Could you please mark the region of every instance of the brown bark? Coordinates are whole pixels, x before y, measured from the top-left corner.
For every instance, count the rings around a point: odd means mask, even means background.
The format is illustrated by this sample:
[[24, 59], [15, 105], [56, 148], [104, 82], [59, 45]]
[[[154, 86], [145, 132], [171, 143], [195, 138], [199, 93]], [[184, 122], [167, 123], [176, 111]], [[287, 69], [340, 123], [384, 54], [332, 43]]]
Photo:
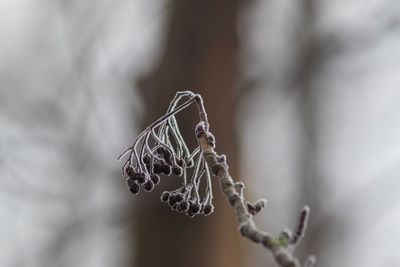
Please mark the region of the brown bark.
[[[237, 175], [237, 157], [234, 120], [235, 116], [234, 89], [238, 81], [239, 74], [237, 55], [239, 47], [236, 24], [240, 7], [240, 0], [226, 1], [219, 0], [218, 1], [177, 1], [171, 2], [164, 53], [159, 66], [139, 82], [146, 113], [144, 124], [148, 124], [166, 111], [169, 101], [177, 91], [190, 89], [204, 97], [212, 130], [218, 140], [217, 147], [226, 154], [230, 161], [232, 174]], [[193, 267], [200, 266], [242, 266], [239, 242], [240, 238], [236, 230], [235, 216], [217, 190], [215, 201], [216, 210], [212, 216], [206, 217], [198, 216], [191, 220], [181, 214], [176, 214], [160, 202], [157, 196], [165, 188], [173, 188], [170, 177], [164, 177], [160, 187], [155, 193], [143, 196], [136, 200], [141, 202], [139, 211], [135, 215], [133, 238], [136, 240], [135, 266], [189, 266]], [[191, 110], [177, 116], [183, 136], [192, 148], [195, 146], [194, 127], [198, 120], [197, 113]], [[218, 184], [214, 182], [214, 188], [219, 191]]]

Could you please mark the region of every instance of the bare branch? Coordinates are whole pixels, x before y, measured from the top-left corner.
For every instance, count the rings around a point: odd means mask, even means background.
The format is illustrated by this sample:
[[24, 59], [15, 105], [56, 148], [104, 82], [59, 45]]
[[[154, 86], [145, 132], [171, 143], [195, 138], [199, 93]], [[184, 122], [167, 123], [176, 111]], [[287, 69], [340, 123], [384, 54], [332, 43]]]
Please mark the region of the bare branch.
[[[203, 156], [205, 159], [212, 172], [219, 180], [222, 191], [233, 208], [235, 209], [239, 223], [239, 231], [243, 236], [256, 243], [260, 243], [272, 253], [277, 263], [283, 267], [300, 267], [301, 265], [298, 259], [295, 258], [287, 248], [288, 239], [283, 243], [278, 237], [278, 240], [272, 237], [270, 233], [259, 230], [253, 220], [253, 216], [249, 211], [247, 203], [244, 197], [237, 190], [235, 184], [228, 171], [228, 164], [219, 162], [219, 157], [210, 143], [208, 139], [208, 132], [205, 131], [197, 134], [198, 140], [203, 152]], [[298, 229], [292, 242], [297, 243], [304, 233], [309, 212], [309, 208], [305, 207], [301, 213]], [[312, 266], [315, 262], [314, 257], [307, 260], [304, 266]], [[261, 206], [261, 203], [265, 204], [264, 201], [260, 201], [258, 205]]]

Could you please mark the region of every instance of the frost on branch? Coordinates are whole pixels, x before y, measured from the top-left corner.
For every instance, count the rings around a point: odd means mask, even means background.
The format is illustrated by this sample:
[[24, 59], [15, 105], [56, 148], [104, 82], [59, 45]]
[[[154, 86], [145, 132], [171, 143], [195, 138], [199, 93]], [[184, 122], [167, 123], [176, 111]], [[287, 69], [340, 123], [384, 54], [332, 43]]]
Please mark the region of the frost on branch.
[[[315, 263], [315, 256], [309, 256], [303, 265], [291, 253], [304, 235], [310, 211], [308, 207], [303, 208], [294, 234], [288, 229], [283, 229], [277, 237], [273, 237], [270, 233], [259, 230], [253, 220], [253, 216], [260, 212], [266, 206], [267, 202], [264, 198], [253, 203], [246, 200], [243, 192], [245, 185], [241, 182], [234, 182], [228, 171], [229, 167], [225, 155], [218, 155], [215, 151], [216, 139], [209, 129], [209, 125], [201, 96], [189, 91], [182, 91], [177, 93], [171, 102], [165, 115], [159, 118], [138, 135], [131, 146], [120, 155], [119, 160], [128, 155], [122, 169], [122, 173], [126, 180], [129, 191], [134, 195], [138, 194], [141, 188], [149, 193], [160, 181], [160, 174], [177, 176], [182, 182], [181, 186], [175, 190], [163, 192], [160, 197], [161, 201], [167, 204], [174, 211], [185, 214], [191, 218], [199, 214], [208, 215], [215, 211], [212, 203], [213, 195], [211, 184], [211, 176], [217, 177], [223, 193], [237, 214], [239, 225], [239, 230], [242, 235], [252, 241], [261, 244], [272, 253], [278, 265], [284, 267], [312, 267]], [[181, 135], [175, 115], [194, 103], [198, 107], [200, 121], [195, 128], [195, 135], [198, 141], [198, 147], [190, 151]]]

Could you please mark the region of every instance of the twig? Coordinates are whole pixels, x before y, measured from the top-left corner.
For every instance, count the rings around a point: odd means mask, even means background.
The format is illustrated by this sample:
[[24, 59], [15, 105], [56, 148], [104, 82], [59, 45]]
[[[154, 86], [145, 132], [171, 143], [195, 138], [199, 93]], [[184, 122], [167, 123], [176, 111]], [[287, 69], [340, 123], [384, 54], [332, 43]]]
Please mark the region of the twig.
[[[198, 133], [197, 137], [205, 160], [212, 172], [219, 180], [222, 191], [233, 208], [235, 209], [239, 223], [239, 231], [243, 236], [256, 243], [260, 243], [272, 253], [277, 263], [283, 267], [298, 267], [302, 266], [297, 258], [295, 258], [287, 248], [287, 244], [277, 241], [270, 233], [259, 230], [253, 220], [253, 215], [250, 214], [246, 205], [246, 200], [237, 190], [235, 184], [228, 171], [228, 164], [219, 161], [220, 156], [215, 151], [213, 147], [209, 142], [207, 136], [207, 132], [203, 131]], [[309, 208], [305, 207], [301, 213], [301, 217], [298, 229], [301, 229], [294, 240], [293, 244], [297, 244], [300, 239], [303, 235], [305, 230], [309, 213]], [[304, 265], [309, 267], [313, 266], [315, 262], [315, 257], [309, 257]]]

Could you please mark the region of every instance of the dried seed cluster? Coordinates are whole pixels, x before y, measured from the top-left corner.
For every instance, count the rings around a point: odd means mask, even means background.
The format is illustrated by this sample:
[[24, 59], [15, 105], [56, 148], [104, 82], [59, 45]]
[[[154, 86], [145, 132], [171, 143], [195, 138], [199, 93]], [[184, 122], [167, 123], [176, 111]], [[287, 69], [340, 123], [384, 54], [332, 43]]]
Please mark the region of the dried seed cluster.
[[[214, 209], [212, 202], [211, 173], [215, 175], [219, 180], [222, 191], [236, 212], [239, 223], [239, 230], [242, 235], [252, 241], [263, 245], [266, 249], [270, 250], [279, 266], [286, 267], [313, 267], [316, 261], [314, 256], [309, 256], [302, 266], [293, 255], [293, 250], [304, 235], [310, 210], [307, 206], [302, 209], [295, 233], [285, 228], [275, 239], [267, 232], [259, 230], [253, 220], [253, 216], [260, 212], [266, 204], [266, 199], [261, 199], [253, 203], [246, 201], [243, 192], [244, 186], [243, 182], [234, 182], [228, 171], [229, 166], [224, 155], [218, 155], [215, 151], [215, 138], [209, 131], [207, 116], [201, 97], [189, 91], [184, 91], [176, 94], [169, 107], [167, 113], [147, 127], [134, 141], [133, 145], [120, 155], [119, 159], [129, 153], [129, 158], [122, 167], [123, 175], [127, 177], [127, 184], [130, 192], [135, 195], [142, 189], [149, 192], [160, 182], [160, 175], [175, 175], [183, 181], [180, 187], [171, 191], [164, 191], [159, 198], [176, 212], [185, 214], [191, 218], [199, 214], [208, 215], [212, 213]], [[199, 111], [200, 122], [195, 129], [195, 133], [200, 145], [191, 152], [186, 145], [180, 133], [176, 119], [174, 115], [182, 110], [195, 102]], [[184, 98], [190, 98], [185, 102], [178, 105], [179, 101]]]
[[[188, 217], [192, 218], [198, 214], [208, 215], [212, 213], [214, 209], [214, 207], [211, 202], [211, 198], [207, 198], [202, 201], [196, 198], [197, 193], [193, 191], [194, 186], [188, 185], [190, 186], [183, 187], [173, 191], [164, 191], [160, 197], [161, 201], [167, 203], [171, 209], [179, 213], [185, 213]], [[191, 194], [193, 192], [194, 196]]]
[[[200, 214], [208, 215], [212, 213], [214, 209], [212, 202], [211, 175], [209, 170], [202, 156], [200, 145], [191, 152], [190, 152], [180, 132], [175, 116], [176, 113], [187, 107], [194, 102], [202, 99], [191, 92], [185, 91], [183, 92], [178, 92], [168, 108], [167, 113], [144, 130], [134, 141], [133, 145], [121, 154], [120, 158], [129, 153], [129, 157], [122, 168], [123, 176], [127, 177], [126, 181], [129, 191], [134, 195], [138, 194], [141, 189], [148, 192], [152, 191], [156, 185], [160, 183], [160, 175], [174, 175], [180, 178], [182, 182], [182, 186], [176, 190], [163, 192], [161, 196], [162, 201], [168, 203], [172, 210], [185, 214], [190, 217]], [[215, 137], [206, 131], [206, 125], [201, 123], [196, 128], [195, 136], [206, 133], [210, 143], [215, 147]], [[184, 98], [189, 98], [185, 103], [178, 104]], [[201, 195], [200, 188], [205, 188], [205, 192]]]

